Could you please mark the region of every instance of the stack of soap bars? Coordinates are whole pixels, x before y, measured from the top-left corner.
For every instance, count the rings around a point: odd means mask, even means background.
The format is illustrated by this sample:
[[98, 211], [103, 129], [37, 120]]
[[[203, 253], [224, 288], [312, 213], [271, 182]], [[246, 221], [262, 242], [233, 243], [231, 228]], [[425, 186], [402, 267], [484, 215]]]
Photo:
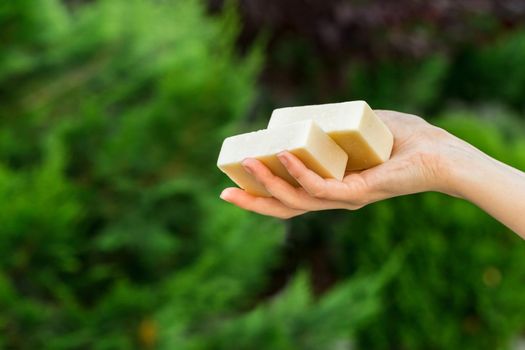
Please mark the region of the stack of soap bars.
[[298, 157], [307, 167], [323, 177], [342, 180], [346, 171], [355, 171], [367, 169], [382, 163], [389, 159], [393, 144], [393, 135], [387, 127], [364, 100], [338, 103], [282, 108], [273, 111], [267, 129], [229, 137], [224, 140], [220, 153], [217, 166], [239, 186], [251, 194], [262, 196], [270, 196], [264, 187], [245, 171], [241, 163], [245, 158], [256, 158], [267, 166], [273, 173], [295, 186], [299, 186], [295, 179], [291, 177], [275, 155], [286, 150]]

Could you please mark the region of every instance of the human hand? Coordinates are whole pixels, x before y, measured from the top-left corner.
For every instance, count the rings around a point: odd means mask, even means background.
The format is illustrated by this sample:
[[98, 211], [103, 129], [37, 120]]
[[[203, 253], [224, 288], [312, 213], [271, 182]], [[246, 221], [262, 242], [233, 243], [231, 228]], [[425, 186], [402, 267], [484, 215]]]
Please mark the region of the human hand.
[[331, 179], [324, 179], [309, 169], [296, 157], [288, 152], [283, 152], [278, 155], [279, 160], [302, 187], [297, 188], [271, 173], [269, 169], [256, 159], [245, 159], [243, 165], [268, 191], [274, 197], [256, 197], [238, 188], [227, 188], [221, 194], [221, 198], [240, 207], [260, 214], [283, 218], [290, 218], [311, 211], [331, 209], [345, 209], [354, 210], [377, 201], [397, 196], [426, 191], [437, 191], [457, 196], [450, 175], [451, 165], [458, 154], [472, 147], [444, 130], [430, 124], [417, 116], [391, 111], [376, 111], [377, 115], [384, 121], [394, 135], [394, 143], [391, 158], [384, 163], [364, 171], [347, 173], [342, 181]]

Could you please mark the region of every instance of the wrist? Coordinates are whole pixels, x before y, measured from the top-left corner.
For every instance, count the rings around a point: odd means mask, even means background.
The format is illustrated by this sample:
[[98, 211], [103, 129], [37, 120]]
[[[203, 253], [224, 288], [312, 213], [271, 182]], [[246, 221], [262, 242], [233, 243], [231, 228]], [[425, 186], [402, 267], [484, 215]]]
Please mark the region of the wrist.
[[482, 186], [491, 167], [494, 165], [491, 158], [473, 146], [462, 140], [450, 135], [455, 139], [447, 145], [444, 155], [444, 164], [442, 167], [443, 173], [441, 177], [441, 185], [444, 190], [442, 192], [451, 196], [468, 200], [471, 200], [472, 190]]
[[483, 180], [483, 176], [481, 168], [487, 165], [488, 156], [473, 146], [447, 132], [447, 139], [440, 143], [441, 147], [439, 147], [438, 154], [436, 177], [436, 190], [451, 196], [460, 198], [467, 199], [470, 185]]

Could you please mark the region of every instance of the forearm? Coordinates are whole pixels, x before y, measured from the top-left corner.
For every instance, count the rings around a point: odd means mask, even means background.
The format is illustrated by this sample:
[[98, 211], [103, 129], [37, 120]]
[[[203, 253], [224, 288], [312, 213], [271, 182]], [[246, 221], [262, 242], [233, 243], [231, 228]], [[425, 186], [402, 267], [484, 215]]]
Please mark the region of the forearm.
[[518, 234], [525, 239], [525, 173], [509, 166], [492, 158], [473, 147], [468, 146], [457, 152], [451, 165], [451, 184], [456, 196], [463, 198], [473, 203]]

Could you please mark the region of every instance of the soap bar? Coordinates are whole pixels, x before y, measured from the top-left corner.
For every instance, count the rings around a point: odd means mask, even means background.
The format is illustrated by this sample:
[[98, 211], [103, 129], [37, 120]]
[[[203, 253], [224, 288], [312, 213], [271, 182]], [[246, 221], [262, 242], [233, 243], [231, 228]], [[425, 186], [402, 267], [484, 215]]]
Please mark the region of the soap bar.
[[392, 150], [394, 138], [391, 132], [365, 101], [351, 101], [349, 102], [282, 108], [273, 111], [268, 127], [270, 129], [305, 120], [314, 120], [348, 155], [348, 161], [346, 170], [350, 171], [367, 169], [382, 163], [389, 159]]
[[300, 186], [297, 182], [287, 171], [275, 155], [286, 150], [297, 156], [308, 168], [324, 178], [332, 178], [341, 180], [344, 176], [347, 159], [347, 155], [313, 120], [307, 120], [281, 126], [234, 136], [226, 138], [222, 145], [217, 164], [220, 170], [230, 177], [237, 185], [252, 194], [260, 196], [270, 196], [266, 189], [252, 177], [249, 173], [245, 171], [241, 163], [245, 158], [256, 158], [267, 166], [273, 173], [295, 186]]

